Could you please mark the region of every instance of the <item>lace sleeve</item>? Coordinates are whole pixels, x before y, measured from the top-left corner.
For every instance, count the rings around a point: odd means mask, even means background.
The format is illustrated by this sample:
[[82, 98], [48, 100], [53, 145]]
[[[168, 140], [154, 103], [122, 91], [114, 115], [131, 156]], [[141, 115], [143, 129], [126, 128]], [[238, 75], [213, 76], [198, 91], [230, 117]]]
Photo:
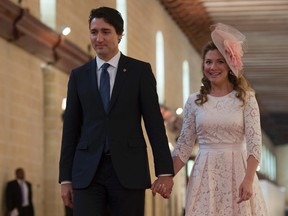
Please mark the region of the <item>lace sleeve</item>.
[[244, 109], [245, 134], [246, 138], [248, 155], [247, 156], [253, 155], [258, 162], [260, 162], [261, 156], [261, 152], [262, 138], [261, 134], [260, 115], [259, 108], [254, 93], [250, 92], [248, 92]]
[[172, 153], [172, 156], [179, 156], [182, 162], [186, 163], [190, 157], [192, 152], [192, 149], [195, 143], [196, 137], [195, 113], [195, 107], [196, 105], [194, 101], [195, 99], [192, 94], [188, 99], [185, 105], [184, 112], [184, 118], [181, 132], [179, 138], [178, 138], [176, 147]]

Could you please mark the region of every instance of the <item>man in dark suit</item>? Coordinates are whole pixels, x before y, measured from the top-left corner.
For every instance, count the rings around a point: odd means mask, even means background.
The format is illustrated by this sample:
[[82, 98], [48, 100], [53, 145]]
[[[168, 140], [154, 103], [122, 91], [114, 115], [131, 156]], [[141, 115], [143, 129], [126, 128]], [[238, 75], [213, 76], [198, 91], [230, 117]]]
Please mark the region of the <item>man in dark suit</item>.
[[[107, 206], [113, 216], [140, 216], [144, 214], [145, 189], [150, 188], [151, 183], [146, 143], [144, 137], [141, 122], [143, 118], [153, 154], [156, 175], [163, 188], [167, 193], [163, 197], [168, 198], [173, 186], [173, 166], [162, 116], [160, 111], [156, 89], [156, 82], [150, 64], [126, 56], [119, 52], [118, 45], [123, 35], [123, 19], [117, 10], [105, 7], [91, 10], [89, 19], [90, 41], [97, 54], [96, 59], [75, 69], [71, 73], [68, 85], [67, 104], [64, 116], [63, 134], [60, 161], [60, 170], [61, 194], [65, 205], [73, 207], [75, 216], [103, 216]], [[107, 84], [103, 75], [107, 76], [107, 70], [109, 79], [108, 86], [109, 92], [108, 104], [106, 106], [105, 88]]]
[[16, 176], [16, 179], [8, 182], [6, 188], [6, 205], [8, 213], [7, 215], [29, 216], [34, 216], [34, 210], [32, 202], [32, 190], [31, 183], [25, 180], [25, 174], [23, 168], [17, 168], [15, 172]]

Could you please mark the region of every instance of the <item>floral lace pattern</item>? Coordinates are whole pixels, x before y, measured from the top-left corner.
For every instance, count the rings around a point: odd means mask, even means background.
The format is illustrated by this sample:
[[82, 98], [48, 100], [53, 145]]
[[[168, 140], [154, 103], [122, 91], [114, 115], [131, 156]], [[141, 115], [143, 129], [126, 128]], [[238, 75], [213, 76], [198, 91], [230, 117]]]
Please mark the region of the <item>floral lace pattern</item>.
[[190, 156], [196, 139], [198, 139], [199, 149], [190, 177], [187, 187], [186, 208], [186, 216], [267, 216], [267, 211], [259, 183], [256, 175], [253, 184], [253, 195], [249, 201], [243, 202], [237, 205], [239, 191], [237, 191], [245, 175], [247, 163], [247, 159], [251, 154], [260, 162], [261, 154], [261, 133], [259, 107], [253, 92], [247, 93], [246, 102], [242, 107], [242, 102], [235, 96], [236, 92], [233, 91], [227, 95], [222, 97], [208, 96], [208, 101], [201, 106], [195, 105], [196, 93], [190, 96], [185, 106], [184, 113], [184, 121], [181, 133], [172, 156], [179, 156], [182, 161], [186, 163]]

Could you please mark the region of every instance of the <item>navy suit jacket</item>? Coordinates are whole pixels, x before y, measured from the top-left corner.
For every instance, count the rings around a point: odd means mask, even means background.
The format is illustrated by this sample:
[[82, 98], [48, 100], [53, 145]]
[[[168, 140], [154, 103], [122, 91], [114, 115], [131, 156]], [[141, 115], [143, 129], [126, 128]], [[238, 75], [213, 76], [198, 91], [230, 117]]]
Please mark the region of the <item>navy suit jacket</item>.
[[96, 72], [97, 68], [95, 59], [88, 63], [78, 68], [72, 70], [68, 84], [67, 103], [64, 118], [63, 132], [60, 162], [60, 168], [59, 181], [72, 181], [73, 188], [85, 188], [90, 184], [95, 174], [100, 159], [103, 152], [103, 140], [106, 135], [107, 137], [111, 154], [112, 162], [119, 180], [124, 187], [132, 189], [145, 189], [150, 187], [151, 183], [146, 143], [144, 137], [141, 125], [141, 119], [143, 118], [153, 153], [155, 170], [156, 175], [163, 174], [174, 174], [173, 168], [173, 164], [169, 148], [162, 116], [160, 111], [156, 89], [156, 82], [150, 64], [125, 56], [121, 54], [111, 98], [108, 113], [105, 112], [99, 91]]

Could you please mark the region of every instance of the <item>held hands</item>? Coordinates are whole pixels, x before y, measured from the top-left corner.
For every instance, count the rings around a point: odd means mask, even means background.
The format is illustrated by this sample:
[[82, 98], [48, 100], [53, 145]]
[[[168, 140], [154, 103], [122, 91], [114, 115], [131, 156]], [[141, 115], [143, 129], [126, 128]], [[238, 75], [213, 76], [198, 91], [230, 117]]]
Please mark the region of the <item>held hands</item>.
[[70, 183], [64, 183], [66, 184], [61, 184], [61, 195], [64, 205], [69, 207], [72, 208], [73, 208], [73, 204], [72, 199], [73, 201], [73, 195], [72, 184]]
[[157, 180], [154, 181], [151, 188], [153, 196], [155, 196], [157, 192], [158, 193], [164, 198], [167, 199], [169, 198], [172, 191], [173, 186], [174, 184], [173, 180], [173, 176], [159, 176]]
[[238, 204], [244, 201], [246, 201], [250, 199], [253, 194], [253, 190], [252, 186], [253, 182], [252, 180], [244, 179], [239, 188], [239, 200], [237, 202]]

